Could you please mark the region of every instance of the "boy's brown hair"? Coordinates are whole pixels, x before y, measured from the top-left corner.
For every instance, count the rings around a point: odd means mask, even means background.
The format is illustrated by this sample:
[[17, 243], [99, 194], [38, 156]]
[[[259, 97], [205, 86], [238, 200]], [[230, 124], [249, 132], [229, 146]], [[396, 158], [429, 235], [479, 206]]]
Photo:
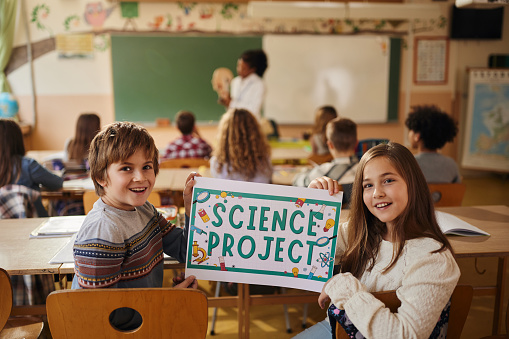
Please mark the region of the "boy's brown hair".
[[103, 187], [97, 181], [107, 181], [107, 169], [113, 163], [122, 161], [128, 158], [140, 149], [144, 149], [148, 158], [152, 159], [155, 175], [157, 175], [159, 170], [159, 165], [158, 160], [159, 154], [152, 137], [144, 127], [130, 122], [116, 122], [106, 126], [97, 134], [91, 142], [89, 156], [90, 171], [91, 177], [94, 183], [96, 194], [99, 196], [103, 196], [105, 192]]
[[193, 113], [189, 111], [179, 111], [176, 116], [175, 121], [177, 125], [178, 128], [183, 135], [187, 135], [192, 134], [195, 124], [195, 117]]
[[332, 120], [327, 124], [326, 129], [326, 134], [327, 140], [331, 142], [336, 150], [343, 152], [348, 151], [354, 149], [357, 145], [357, 127], [356, 123], [351, 120], [347, 118], [339, 118], [339, 117]]

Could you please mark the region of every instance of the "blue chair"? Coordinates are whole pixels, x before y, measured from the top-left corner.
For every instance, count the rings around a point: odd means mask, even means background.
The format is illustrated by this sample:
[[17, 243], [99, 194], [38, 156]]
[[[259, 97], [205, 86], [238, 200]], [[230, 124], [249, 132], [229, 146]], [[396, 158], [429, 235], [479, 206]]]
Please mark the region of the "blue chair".
[[387, 143], [390, 141], [387, 139], [376, 139], [372, 138], [374, 139], [365, 139], [359, 140], [356, 150], [356, 156], [360, 159], [366, 151], [375, 146], [382, 143]]

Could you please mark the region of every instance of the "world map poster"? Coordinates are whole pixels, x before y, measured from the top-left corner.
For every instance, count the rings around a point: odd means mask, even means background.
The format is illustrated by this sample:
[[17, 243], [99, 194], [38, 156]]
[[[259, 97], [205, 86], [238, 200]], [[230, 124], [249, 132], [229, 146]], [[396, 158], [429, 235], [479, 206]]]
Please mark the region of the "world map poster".
[[469, 76], [469, 93], [467, 111], [465, 136], [463, 150], [462, 167], [500, 172], [509, 172], [509, 70], [497, 69], [471, 69]]

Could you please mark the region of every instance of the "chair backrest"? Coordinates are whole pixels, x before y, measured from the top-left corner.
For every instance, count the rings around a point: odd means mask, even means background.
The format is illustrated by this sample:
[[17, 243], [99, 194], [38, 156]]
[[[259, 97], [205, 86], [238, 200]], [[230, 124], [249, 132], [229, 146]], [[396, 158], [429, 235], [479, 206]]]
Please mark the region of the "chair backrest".
[[209, 160], [201, 158], [176, 158], [174, 159], [165, 159], [160, 162], [159, 167], [162, 168], [195, 168], [203, 166], [210, 167], [210, 163]]
[[374, 138], [370, 139], [362, 139], [358, 141], [358, 144], [356, 150], [356, 156], [360, 159], [366, 151], [375, 146], [382, 143], [387, 143], [390, 141], [387, 139], [379, 139]]
[[[100, 198], [96, 195], [95, 191], [85, 191], [83, 195], [83, 202], [85, 214], [89, 214], [87, 213], [93, 208], [93, 204]], [[159, 193], [157, 192], [152, 191], [149, 196], [147, 200], [153, 205], [157, 207], [161, 206], [161, 198]]]
[[[158, 288], [134, 288], [132, 289], [58, 290], [48, 296], [46, 306], [48, 319], [52, 337], [56, 339], [65, 338], [123, 338], [127, 337], [142, 338], [205, 338], [207, 333], [208, 311], [208, 305], [206, 296], [203, 292], [193, 289]], [[123, 307], [131, 308], [139, 312], [143, 320], [141, 326], [131, 331], [119, 331], [110, 324], [109, 317], [112, 311]]]
[[0, 331], [6, 324], [12, 310], [13, 300], [12, 289], [10, 279], [8, 274], [5, 270], [0, 268]]
[[318, 165], [328, 162], [332, 161], [333, 158], [331, 154], [321, 155], [315, 154], [311, 154], [307, 159], [309, 164], [310, 163], [313, 165], [317, 164]]
[[433, 200], [436, 207], [457, 206], [461, 206], [462, 202], [466, 189], [466, 185], [463, 183], [443, 183], [439, 184], [427, 183]]
[[[470, 308], [473, 295], [473, 290], [472, 286], [466, 285], [457, 285], [455, 288], [451, 297], [451, 304], [449, 317], [447, 334], [446, 339], [459, 339]], [[397, 309], [401, 306], [401, 303], [397, 296], [395, 291], [384, 291], [382, 292], [377, 292], [373, 293], [373, 296], [380, 300], [390, 309], [392, 313], [397, 313]], [[336, 339], [349, 339], [350, 337], [338, 323], [336, 329]]]

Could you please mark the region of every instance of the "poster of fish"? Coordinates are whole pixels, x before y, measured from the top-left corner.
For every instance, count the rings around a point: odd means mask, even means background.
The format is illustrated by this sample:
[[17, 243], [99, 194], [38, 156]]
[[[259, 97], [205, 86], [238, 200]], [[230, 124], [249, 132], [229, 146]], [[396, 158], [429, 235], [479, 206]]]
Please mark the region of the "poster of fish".
[[197, 279], [278, 286], [320, 292], [325, 282], [332, 276], [342, 200], [342, 191], [332, 196], [325, 190], [198, 177], [194, 188], [189, 227], [188, 249], [186, 263], [186, 276], [195, 275]]

